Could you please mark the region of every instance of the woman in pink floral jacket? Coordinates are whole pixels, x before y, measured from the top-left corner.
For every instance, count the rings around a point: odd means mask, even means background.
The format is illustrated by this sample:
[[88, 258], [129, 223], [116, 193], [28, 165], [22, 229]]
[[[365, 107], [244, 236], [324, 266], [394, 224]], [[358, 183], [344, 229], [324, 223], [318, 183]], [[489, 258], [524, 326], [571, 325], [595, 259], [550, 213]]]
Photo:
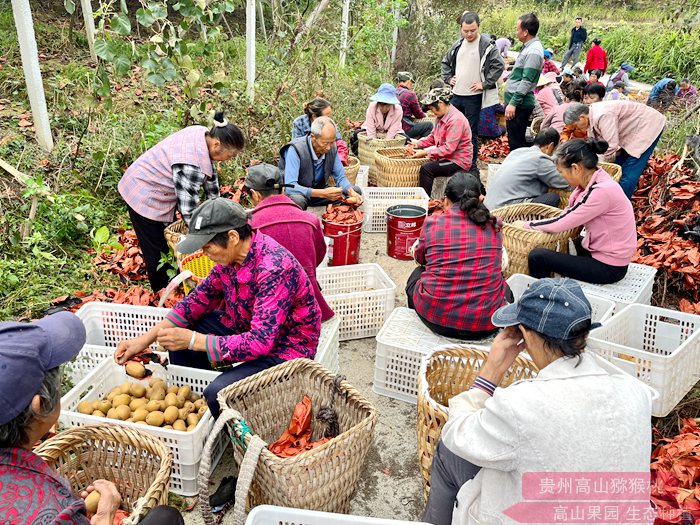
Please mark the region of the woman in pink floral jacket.
[[290, 252], [266, 235], [253, 231], [248, 222], [248, 215], [240, 205], [224, 198], [216, 198], [206, 202], [196, 209], [190, 222], [190, 233], [176, 246], [179, 252], [190, 253], [200, 249], [217, 264], [208, 276], [186, 297], [176, 305], [164, 320], [141, 337], [120, 343], [116, 355], [117, 361], [121, 363], [142, 352], [156, 341], [169, 351], [172, 364], [201, 368], [226, 368], [238, 363], [242, 364], [225, 371], [205, 389], [204, 393], [213, 415], [218, 416], [219, 408], [216, 396], [221, 389], [243, 378], [288, 360], [299, 358], [314, 359], [320, 335], [321, 315], [310, 281], [303, 268]]

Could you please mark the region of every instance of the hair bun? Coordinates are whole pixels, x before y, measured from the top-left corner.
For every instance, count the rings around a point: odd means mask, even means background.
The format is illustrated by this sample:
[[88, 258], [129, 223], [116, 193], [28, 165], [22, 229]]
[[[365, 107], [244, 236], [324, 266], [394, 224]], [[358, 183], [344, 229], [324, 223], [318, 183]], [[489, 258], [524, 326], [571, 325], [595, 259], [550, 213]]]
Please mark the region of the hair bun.
[[598, 154], [602, 154], [606, 152], [609, 148], [609, 144], [605, 140], [591, 139], [587, 141], [590, 148], [594, 153]]
[[214, 116], [214, 121], [220, 123], [224, 122], [225, 120], [223, 111], [217, 111]]

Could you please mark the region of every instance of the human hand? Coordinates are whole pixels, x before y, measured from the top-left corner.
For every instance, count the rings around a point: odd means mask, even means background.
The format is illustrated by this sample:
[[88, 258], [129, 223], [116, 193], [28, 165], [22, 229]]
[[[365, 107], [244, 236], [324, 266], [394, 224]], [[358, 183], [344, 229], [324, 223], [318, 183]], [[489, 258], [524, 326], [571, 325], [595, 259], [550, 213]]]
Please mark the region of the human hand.
[[148, 348], [150, 343], [139, 337], [133, 339], [121, 341], [118, 346], [114, 354], [115, 363], [122, 365], [135, 356], [143, 352]]
[[415, 148], [419, 147], [418, 146], [419, 141], [416, 139], [410, 139], [410, 144]]
[[525, 350], [525, 344], [522, 334], [517, 326], [512, 326], [506, 328], [499, 333], [494, 340], [486, 361], [479, 373], [480, 376], [498, 385], [521, 351]]
[[337, 187], [329, 187], [322, 190], [323, 194], [323, 198], [327, 199], [331, 201], [337, 201], [342, 200], [343, 196], [343, 192], [342, 188]]
[[475, 91], [479, 91], [483, 90], [483, 83], [479, 81], [480, 82], [475, 82], [471, 84], [470, 89], [470, 90]]
[[424, 149], [418, 149], [414, 151], [413, 155], [410, 156], [413, 158], [422, 158], [427, 157], [427, 151]]
[[348, 196], [353, 197], [357, 200], [355, 204], [356, 206], [360, 206], [363, 202], [363, 196], [357, 192], [352, 187], [348, 189]]
[[454, 76], [450, 79], [449, 83], [452, 87], [453, 86], [456, 84], [456, 76]]
[[170, 328], [163, 328], [158, 331], [157, 342], [166, 349], [170, 351], [186, 350], [189, 346], [193, 331], [189, 329], [174, 327]]
[[511, 104], [508, 104], [505, 110], [505, 116], [506, 120], [511, 120], [514, 118], [515, 114], [516, 107]]
[[91, 519], [91, 525], [112, 525], [115, 515], [121, 504], [122, 499], [115, 485], [111, 482], [103, 479], [100, 479], [93, 482], [86, 490], [80, 494], [83, 499], [87, 497], [90, 492], [98, 491], [100, 495], [97, 510]]
[[525, 221], [519, 220], [518, 220], [510, 223], [509, 223], [510, 225], [515, 227], [524, 228]]

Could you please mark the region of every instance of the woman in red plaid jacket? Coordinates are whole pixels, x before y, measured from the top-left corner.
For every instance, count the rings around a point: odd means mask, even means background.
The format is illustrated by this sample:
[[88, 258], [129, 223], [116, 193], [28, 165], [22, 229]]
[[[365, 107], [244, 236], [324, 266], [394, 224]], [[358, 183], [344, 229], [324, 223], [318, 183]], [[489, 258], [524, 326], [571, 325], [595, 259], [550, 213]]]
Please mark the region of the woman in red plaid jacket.
[[430, 216], [425, 222], [413, 256], [420, 266], [409, 276], [406, 289], [408, 306], [415, 310], [425, 325], [434, 332], [447, 337], [468, 340], [480, 339], [496, 333], [497, 329], [490, 320], [494, 311], [506, 304], [507, 285], [501, 272], [502, 240], [500, 219], [492, 216], [481, 200], [481, 182], [468, 172], [459, 172], [452, 176], [447, 184], [444, 197], [447, 211], [443, 214]]

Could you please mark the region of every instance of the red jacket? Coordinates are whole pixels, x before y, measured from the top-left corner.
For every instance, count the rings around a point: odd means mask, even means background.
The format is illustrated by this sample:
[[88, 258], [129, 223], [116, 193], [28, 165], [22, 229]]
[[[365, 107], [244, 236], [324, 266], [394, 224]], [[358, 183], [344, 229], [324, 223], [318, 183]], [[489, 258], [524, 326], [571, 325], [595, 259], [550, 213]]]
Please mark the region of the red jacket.
[[287, 195], [273, 195], [265, 199], [256, 206], [252, 212], [251, 226], [259, 231], [272, 238], [289, 251], [301, 264], [308, 276], [321, 311], [321, 320], [325, 321], [335, 314], [323, 298], [316, 276], [316, 269], [326, 255], [326, 246], [320, 221], [314, 214], [301, 210]]
[[604, 74], [608, 66], [608, 60], [606, 51], [598, 44], [593, 44], [588, 52], [584, 69], [586, 73], [593, 70], [601, 70]]

